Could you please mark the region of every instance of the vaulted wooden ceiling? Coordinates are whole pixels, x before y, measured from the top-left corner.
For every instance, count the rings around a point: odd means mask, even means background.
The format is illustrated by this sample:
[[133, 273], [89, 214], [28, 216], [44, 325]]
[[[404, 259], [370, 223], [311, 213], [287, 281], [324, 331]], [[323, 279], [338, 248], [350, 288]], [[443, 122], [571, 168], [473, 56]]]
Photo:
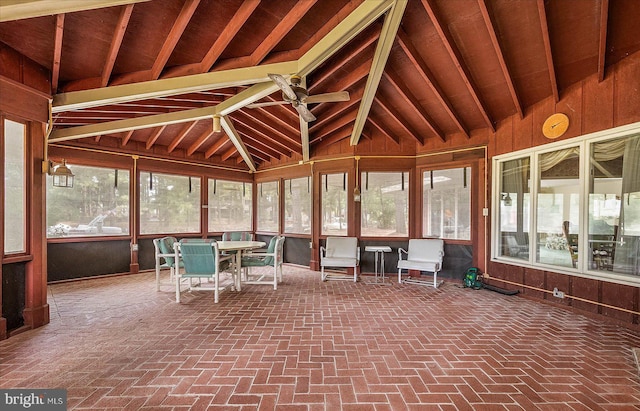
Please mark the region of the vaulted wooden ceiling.
[[[352, 145], [380, 135], [398, 144], [406, 139], [421, 146], [431, 139], [446, 141], [456, 135], [470, 136], [474, 130], [493, 129], [499, 121], [513, 115], [523, 116], [532, 105], [552, 95], [557, 101], [566, 88], [595, 73], [602, 81], [611, 65], [640, 50], [640, 0], [581, 0], [577, 1], [511, 0], [137, 0], [5, 0], [0, 7], [0, 41], [50, 71], [53, 127], [49, 141], [104, 147], [117, 150], [232, 165], [253, 170], [286, 160], [308, 160], [317, 148], [348, 139]], [[291, 104], [254, 108], [247, 107], [250, 103], [282, 100], [281, 92], [267, 74], [301, 75], [310, 95], [346, 90], [350, 93], [350, 101], [308, 105], [317, 120], [309, 123], [302, 122]], [[221, 131], [214, 130], [214, 118], [220, 119]]]

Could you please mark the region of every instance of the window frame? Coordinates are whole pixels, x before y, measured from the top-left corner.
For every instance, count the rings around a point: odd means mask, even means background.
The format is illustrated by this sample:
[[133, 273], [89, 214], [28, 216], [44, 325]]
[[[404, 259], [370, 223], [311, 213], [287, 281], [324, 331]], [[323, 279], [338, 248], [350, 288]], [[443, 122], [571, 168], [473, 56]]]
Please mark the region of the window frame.
[[[15, 117], [4, 115], [0, 115], [0, 132], [1, 140], [0, 144], [2, 163], [2, 177], [3, 181], [2, 190], [0, 194], [3, 207], [2, 221], [0, 222], [2, 229], [2, 254], [5, 261], [11, 261], [29, 256], [31, 252], [30, 248], [31, 240], [29, 212], [30, 212], [31, 196], [31, 190], [29, 190], [29, 183], [32, 177], [32, 168], [30, 164], [31, 141], [30, 136], [30, 122]], [[5, 157], [6, 143], [5, 127], [7, 120], [24, 126], [23, 140], [24, 144], [23, 160], [24, 164], [23, 177], [23, 203], [24, 207], [23, 220], [23, 250], [12, 252], [6, 252], [5, 232], [6, 228], [6, 206], [5, 202], [6, 198], [6, 186], [4, 182], [6, 178], [6, 161]]]
[[[411, 191], [413, 188], [412, 174], [410, 170], [404, 169], [387, 170], [371, 169], [361, 170], [356, 177], [360, 183], [359, 188], [361, 194], [361, 198], [358, 209], [359, 215], [356, 221], [358, 226], [357, 227], [360, 237], [370, 239], [378, 240], [383, 239], [400, 240], [408, 238], [412, 229], [410, 216], [412, 204], [411, 203]], [[363, 234], [363, 222], [364, 202], [367, 183], [366, 179], [367, 174], [395, 174], [399, 176], [401, 182], [404, 175], [405, 176], [404, 185], [404, 191], [406, 191], [406, 209], [405, 220], [406, 233], [402, 235], [374, 235], [369, 233]]]
[[[256, 182], [255, 203], [255, 207], [253, 211], [255, 222], [255, 231], [262, 233], [280, 233], [282, 214], [282, 201], [281, 188], [282, 186], [281, 179], [276, 179], [274, 180], [267, 180]], [[266, 229], [260, 225], [260, 219], [259, 210], [261, 209], [260, 202], [262, 187], [265, 184], [276, 184], [275, 192], [277, 197], [274, 203], [276, 208], [276, 230]]]
[[[218, 183], [222, 182], [227, 183], [232, 183], [241, 185], [244, 184], [246, 188], [250, 191], [249, 196], [250, 194], [249, 202], [251, 208], [249, 218], [249, 229], [242, 228], [242, 231], [248, 231], [253, 232], [254, 228], [254, 184], [250, 181], [236, 180], [225, 178], [220, 178], [208, 176], [204, 177], [207, 189], [207, 196], [205, 199], [206, 205], [206, 209], [203, 209], [201, 218], [206, 217], [206, 229], [209, 234], [214, 233], [221, 233], [227, 231], [234, 231], [229, 229], [225, 229], [221, 230], [216, 227], [211, 227], [211, 220], [210, 215], [211, 211], [211, 199], [212, 191], [209, 186], [210, 182], [215, 181]], [[240, 228], [234, 228], [234, 230], [240, 230]]]
[[[501, 235], [499, 225], [499, 210], [501, 179], [500, 167], [503, 162], [528, 157], [530, 161], [530, 179], [537, 179], [539, 175], [539, 157], [543, 154], [572, 147], [578, 147], [580, 151], [579, 166], [579, 211], [578, 232], [580, 240], [578, 246], [578, 255], [586, 256], [588, 252], [589, 222], [589, 160], [591, 156], [591, 144], [626, 137], [640, 133], [640, 122], [588, 134], [500, 155], [492, 157], [491, 170], [492, 175], [491, 188], [492, 209], [491, 214], [491, 226], [490, 257], [491, 261], [530, 268], [546, 270], [571, 275], [627, 285], [640, 286], [640, 276], [614, 272], [606, 272], [594, 270], [589, 267], [589, 258], [580, 258], [576, 268], [545, 264], [536, 262], [536, 253], [534, 249], [534, 241], [530, 241], [528, 260], [521, 260], [499, 255]], [[537, 225], [538, 189], [539, 183], [533, 180], [530, 184], [529, 227], [530, 238], [537, 238]]]

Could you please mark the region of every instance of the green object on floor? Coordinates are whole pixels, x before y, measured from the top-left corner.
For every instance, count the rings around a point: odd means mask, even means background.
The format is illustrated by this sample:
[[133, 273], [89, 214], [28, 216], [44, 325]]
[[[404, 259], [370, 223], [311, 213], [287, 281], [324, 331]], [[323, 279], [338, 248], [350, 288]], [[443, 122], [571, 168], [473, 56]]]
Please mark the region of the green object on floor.
[[464, 287], [469, 288], [478, 289], [482, 288], [482, 283], [478, 277], [479, 271], [478, 273], [478, 268], [474, 267], [469, 267], [466, 272], [463, 281]]

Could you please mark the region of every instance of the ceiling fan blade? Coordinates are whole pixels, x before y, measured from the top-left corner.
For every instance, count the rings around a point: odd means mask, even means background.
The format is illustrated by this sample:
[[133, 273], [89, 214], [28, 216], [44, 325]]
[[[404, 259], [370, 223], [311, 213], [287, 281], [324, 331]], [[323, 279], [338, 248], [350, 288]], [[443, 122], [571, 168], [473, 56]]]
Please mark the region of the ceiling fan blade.
[[245, 107], [252, 108], [256, 108], [268, 106], [279, 105], [284, 104], [288, 104], [288, 102], [282, 101], [272, 101], [268, 102], [265, 102], [249, 104]]
[[283, 92], [291, 101], [297, 101], [298, 99], [297, 95], [282, 75], [276, 74], [268, 74], [269, 77]]
[[348, 91], [340, 91], [342, 92], [337, 92], [320, 94], [309, 96], [303, 99], [302, 102], [309, 104], [311, 103], [334, 102], [345, 101], [349, 101], [350, 97]]
[[294, 107], [298, 112], [300, 116], [304, 121], [308, 122], [315, 121], [316, 117], [307, 109], [307, 107], [301, 104], [295, 104]]

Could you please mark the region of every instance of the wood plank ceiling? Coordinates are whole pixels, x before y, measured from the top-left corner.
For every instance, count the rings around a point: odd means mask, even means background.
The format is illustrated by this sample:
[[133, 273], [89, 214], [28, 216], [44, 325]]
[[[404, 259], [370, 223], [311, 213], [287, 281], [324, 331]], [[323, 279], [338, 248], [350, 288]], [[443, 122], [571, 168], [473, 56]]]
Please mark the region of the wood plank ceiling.
[[[595, 73], [603, 80], [610, 66], [640, 49], [640, 0], [545, 1], [541, 0], [275, 0], [82, 0], [6, 0], [0, 8], [0, 46], [11, 48], [47, 69], [51, 79], [53, 129], [49, 141], [102, 147], [136, 153], [215, 163], [252, 170], [285, 160], [308, 160], [316, 148], [348, 139], [352, 145], [378, 135], [398, 144], [405, 139], [420, 145], [432, 139], [445, 142], [458, 133], [469, 138], [474, 130], [495, 129], [497, 122], [515, 114], [522, 117], [532, 105], [552, 95], [557, 102], [564, 89]], [[282, 100], [281, 92], [269, 78], [268, 74], [301, 75], [310, 95], [346, 90], [350, 93], [350, 101], [308, 105], [318, 120], [304, 124], [291, 104], [254, 108], [247, 107], [250, 103]], [[222, 128], [214, 131], [214, 117], [220, 118]]]

